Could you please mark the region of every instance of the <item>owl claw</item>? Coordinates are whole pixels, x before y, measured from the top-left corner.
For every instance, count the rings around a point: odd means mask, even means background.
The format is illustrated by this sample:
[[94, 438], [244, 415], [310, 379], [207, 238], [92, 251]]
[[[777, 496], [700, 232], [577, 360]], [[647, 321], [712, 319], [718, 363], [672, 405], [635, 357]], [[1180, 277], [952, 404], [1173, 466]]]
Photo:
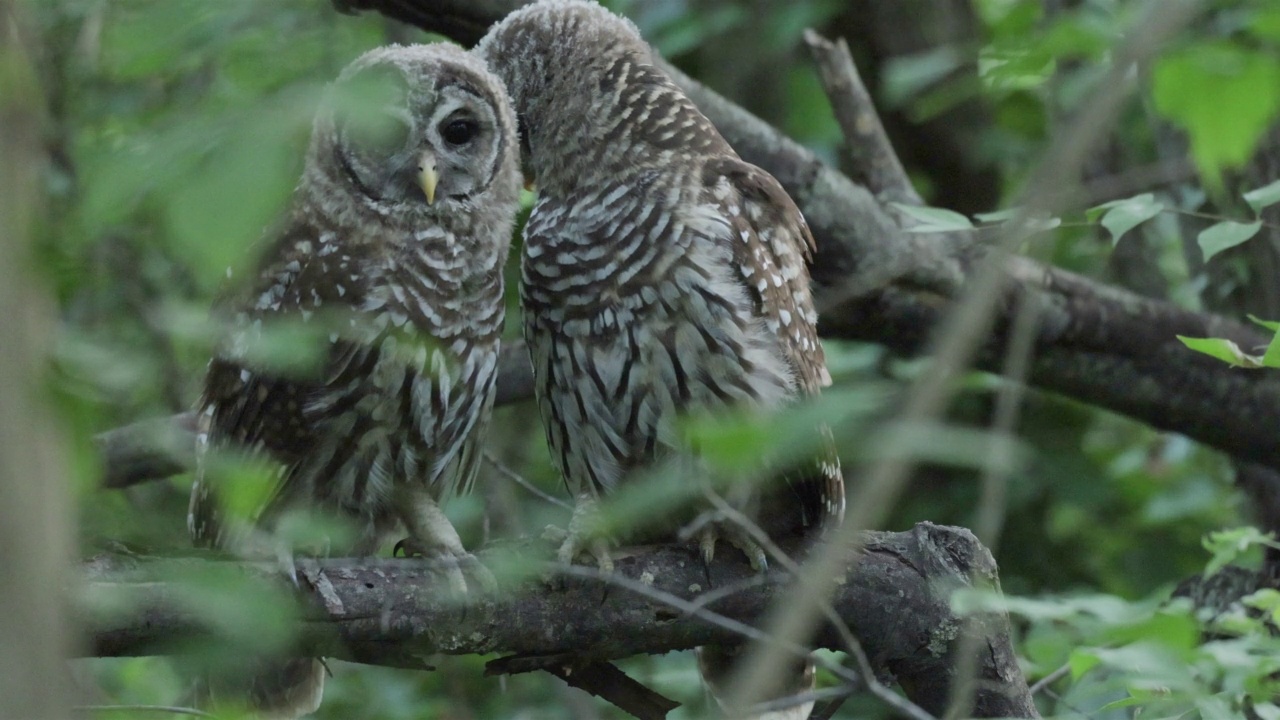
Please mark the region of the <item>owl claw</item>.
[[614, 565], [609, 550], [610, 541], [601, 537], [588, 537], [570, 532], [561, 544], [557, 554], [557, 559], [561, 564], [570, 565], [583, 555], [590, 555], [595, 561], [598, 569], [603, 573], [613, 573]]
[[744, 553], [753, 570], [760, 574], [768, 571], [768, 560], [765, 551], [747, 532], [737, 525], [722, 521], [710, 521], [698, 533], [699, 545], [704, 563], [709, 566], [714, 558], [716, 545], [719, 540], [724, 540]]
[[433, 498], [421, 486], [404, 486], [398, 489], [402, 520], [409, 536], [397, 543], [393, 550], [393, 555], [403, 551], [406, 556], [416, 556], [438, 561], [454, 597], [465, 598], [470, 594], [464, 569], [468, 570], [485, 592], [496, 588], [496, 581], [490, 571], [478, 562], [474, 556], [466, 551], [454, 527], [440, 509]]
[[[459, 553], [435, 546], [413, 537], [408, 537], [396, 543], [393, 549], [393, 557], [403, 552], [405, 557], [421, 557], [437, 562], [445, 577], [452, 595], [459, 598], [464, 598], [473, 594], [471, 591], [478, 582], [483, 593], [489, 593], [496, 589], [497, 583], [492, 573], [471, 554], [464, 552]], [[469, 586], [466, 578], [469, 574], [473, 579], [473, 583]]]
[[599, 511], [597, 502], [594, 497], [584, 495], [579, 497], [567, 529], [549, 526], [542, 535], [553, 542], [558, 542], [557, 559], [561, 565], [574, 565], [582, 556], [589, 556], [602, 574], [611, 574], [614, 570], [614, 564], [610, 553], [611, 539], [599, 529]]

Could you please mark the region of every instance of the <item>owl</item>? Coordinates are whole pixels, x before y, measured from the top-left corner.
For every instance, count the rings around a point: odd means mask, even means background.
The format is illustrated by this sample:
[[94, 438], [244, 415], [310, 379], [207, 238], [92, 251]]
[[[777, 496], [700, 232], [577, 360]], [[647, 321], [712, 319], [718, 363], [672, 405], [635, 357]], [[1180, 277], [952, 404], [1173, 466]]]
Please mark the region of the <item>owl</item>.
[[[277, 551], [291, 570], [292, 548], [279, 538], [278, 526], [291, 510], [305, 510], [343, 519], [353, 529], [351, 546], [329, 550], [369, 555], [390, 535], [402, 533], [405, 550], [444, 561], [454, 589], [467, 591], [460, 564], [491, 580], [465, 548], [438, 503], [472, 486], [492, 406], [504, 306], [503, 274], [521, 185], [517, 123], [502, 84], [477, 57], [454, 45], [389, 46], [368, 52], [342, 71], [317, 112], [304, 169], [283, 228], [269, 238], [254, 278], [220, 300], [216, 311], [234, 330], [210, 363], [199, 408], [198, 465], [188, 516], [189, 532], [198, 546]], [[251, 690], [252, 703], [271, 716], [292, 717], [316, 709], [324, 676], [319, 660], [293, 660], [258, 673]], [[272, 464], [271, 483], [252, 512], [231, 513], [213, 460], [235, 451]], [[298, 345], [314, 347], [314, 362], [284, 367], [264, 361], [272, 329], [309, 331]]]
[[[522, 262], [521, 298], [538, 399], [553, 460], [578, 501], [558, 558], [568, 563], [585, 551], [609, 569], [607, 539], [592, 531], [596, 502], [644, 469], [682, 452], [678, 419], [681, 414], [729, 409], [768, 411], [817, 393], [831, 381], [815, 329], [817, 320], [806, 263], [814, 244], [802, 215], [773, 176], [741, 160], [704, 115], [655, 64], [652, 52], [632, 24], [595, 4], [578, 0], [547, 0], [523, 8], [493, 27], [476, 49], [509, 89], [540, 195], [526, 226]], [[768, 530], [778, 532], [840, 519], [844, 506], [843, 480], [829, 435], [817, 428], [824, 450], [820, 459], [783, 472], [789, 482], [765, 503], [758, 492], [738, 501]], [[710, 523], [698, 537], [705, 557], [710, 558], [719, 539], [740, 548], [758, 570], [767, 562], [762, 548], [734, 524]]]

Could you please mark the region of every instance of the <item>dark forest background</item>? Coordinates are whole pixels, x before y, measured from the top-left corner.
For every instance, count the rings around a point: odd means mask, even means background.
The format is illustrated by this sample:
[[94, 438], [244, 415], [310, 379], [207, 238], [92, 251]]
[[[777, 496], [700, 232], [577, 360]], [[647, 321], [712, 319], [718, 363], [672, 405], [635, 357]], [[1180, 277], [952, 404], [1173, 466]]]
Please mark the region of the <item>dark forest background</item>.
[[[0, 3], [0, 108], [38, 108], [37, 144], [17, 142], [19, 125], [0, 126], [4, 149], [23, 148], [36, 174], [30, 225], [5, 228], [32, 241], [31, 264], [5, 268], [31, 293], [19, 306], [43, 308], [34, 338], [52, 353], [38, 372], [40, 393], [54, 408], [47, 482], [66, 489], [67, 525], [43, 524], [73, 539], [75, 559], [110, 549], [164, 555], [185, 550], [189, 474], [122, 489], [103, 489], [96, 433], [192, 408], [213, 340], [206, 313], [227, 267], [244, 263], [260, 234], [280, 213], [297, 178], [318, 93], [353, 57], [379, 44], [442, 40], [374, 14], [341, 16], [324, 0], [53, 0]], [[1065, 717], [1232, 717], [1251, 701], [1259, 717], [1280, 719], [1280, 705], [1269, 704], [1280, 647], [1239, 608], [1217, 641], [1203, 643], [1195, 609], [1165, 602], [1176, 585], [1227, 559], [1258, 568], [1271, 526], [1261, 494], [1237, 479], [1238, 466], [1221, 452], [1075, 400], [1033, 390], [1024, 395], [1013, 431], [1017, 449], [1000, 498], [982, 493], [998, 396], [1009, 382], [974, 371], [918, 451], [909, 491], [888, 512], [883, 529], [905, 529], [920, 521], [983, 528], [1011, 607], [1018, 655], [1030, 683], [1067, 667], [1037, 698], [1045, 715]], [[801, 38], [806, 27], [847, 41], [897, 152], [926, 204], [960, 213], [979, 225], [1015, 202], [1047, 145], [1071, 123], [1149, 4], [1124, 0], [614, 0], [609, 6], [636, 21], [645, 36], [674, 64], [838, 166], [848, 166], [841, 130]], [[1129, 77], [1136, 90], [1088, 162], [1070, 207], [1021, 244], [1021, 251], [1044, 262], [1187, 309], [1280, 321], [1280, 204], [1280, 189], [1247, 196], [1280, 178], [1280, 3], [1216, 0]], [[432, 673], [335, 663], [319, 718], [614, 718], [622, 713], [543, 674], [482, 678], [484, 657], [438, 657]], [[196, 659], [148, 658], [75, 660], [73, 669], [76, 704], [180, 704]], [[829, 340], [825, 349], [842, 398], [864, 418], [887, 417], [905, 389], [931, 369], [929, 359], [901, 357], [879, 344]], [[568, 516], [485, 464], [475, 493], [446, 507], [471, 548], [499, 536], [533, 535]], [[532, 402], [498, 408], [488, 447], [501, 464], [556, 498], [565, 495], [550, 466]], [[706, 713], [691, 653], [623, 661], [632, 676], [687, 704], [671, 717], [701, 717]], [[231, 633], [266, 642], [276, 608], [210, 583], [192, 597]], [[836, 430], [851, 486], [876, 455], [866, 424]], [[14, 451], [42, 426], [0, 409], [0, 456]], [[855, 696], [835, 717], [886, 716], [877, 701]], [[518, 250], [510, 265], [511, 336], [519, 336], [515, 283]], [[1250, 601], [1265, 614], [1280, 612], [1280, 596], [1269, 590]], [[16, 499], [27, 478], [10, 468], [1, 488]], [[20, 341], [19, 318], [0, 317], [0, 333]]]

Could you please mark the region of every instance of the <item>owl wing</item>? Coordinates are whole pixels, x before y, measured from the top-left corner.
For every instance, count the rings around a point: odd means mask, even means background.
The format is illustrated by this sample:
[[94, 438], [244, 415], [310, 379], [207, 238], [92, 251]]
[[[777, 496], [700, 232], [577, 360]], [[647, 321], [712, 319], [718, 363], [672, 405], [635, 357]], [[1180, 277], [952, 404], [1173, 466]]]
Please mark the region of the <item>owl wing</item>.
[[289, 375], [261, 369], [245, 357], [245, 347], [258, 339], [263, 324], [300, 318], [304, 323], [310, 316], [303, 308], [314, 297], [332, 299], [333, 293], [324, 289], [327, 266], [307, 261], [305, 254], [291, 255], [288, 250], [311, 235], [304, 227], [295, 232], [287, 234], [272, 251], [279, 260], [269, 263], [250, 295], [230, 294], [219, 303], [220, 308], [231, 315], [235, 327], [232, 344], [210, 362], [199, 406], [197, 430], [197, 464], [188, 513], [188, 530], [197, 545], [209, 547], [226, 546], [230, 529], [217, 497], [217, 483], [210, 469], [211, 453], [231, 449], [279, 464], [254, 518], [260, 517], [287, 495], [303, 460], [315, 449], [315, 418], [310, 409], [327, 390], [346, 386], [351, 376], [358, 376], [371, 362], [367, 347], [331, 336], [312, 371]]
[[[815, 251], [815, 242], [801, 212], [775, 178], [763, 170], [736, 157], [725, 156], [709, 159], [703, 169], [704, 184], [719, 204], [724, 218], [729, 222], [736, 267], [741, 280], [768, 329], [776, 335], [784, 357], [794, 373], [799, 393], [806, 396], [816, 395], [832, 382], [816, 328], [818, 317], [810, 287], [807, 266]], [[819, 427], [820, 445], [812, 467], [802, 468], [790, 483], [801, 499], [806, 524], [814, 524], [816, 518], [841, 519], [845, 504], [843, 478], [831, 430], [825, 425]]]

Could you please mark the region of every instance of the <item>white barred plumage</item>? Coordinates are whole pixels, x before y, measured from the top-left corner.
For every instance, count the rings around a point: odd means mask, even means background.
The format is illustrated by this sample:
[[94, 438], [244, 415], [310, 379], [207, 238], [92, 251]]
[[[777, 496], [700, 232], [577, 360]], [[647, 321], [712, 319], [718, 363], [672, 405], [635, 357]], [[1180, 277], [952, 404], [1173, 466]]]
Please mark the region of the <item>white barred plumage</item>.
[[[540, 196], [525, 229], [521, 292], [525, 332], [532, 359], [538, 399], [553, 459], [579, 504], [559, 559], [572, 562], [581, 550], [593, 553], [603, 568], [612, 567], [602, 538], [590, 536], [589, 516], [599, 496], [610, 492], [636, 470], [681, 453], [677, 420], [682, 413], [731, 407], [769, 410], [818, 392], [831, 381], [816, 330], [817, 320], [806, 263], [814, 244], [802, 215], [772, 175], [741, 160], [711, 124], [653, 61], [652, 51], [630, 22], [584, 0], [544, 0], [516, 11], [490, 30], [477, 49], [507, 86], [520, 120]], [[829, 432], [818, 428], [823, 456], [801, 468], [784, 470], [789, 486], [755, 518], [768, 530], [784, 532], [840, 520], [844, 509], [843, 480]], [[708, 556], [718, 537], [742, 548], [756, 567], [764, 564], [764, 551], [737, 527], [716, 525], [700, 539]], [[716, 653], [708, 662], [728, 662], [736, 653]]]
[[[516, 121], [501, 84], [476, 57], [455, 46], [441, 44], [375, 49], [353, 62], [336, 81], [316, 119], [304, 170], [286, 226], [265, 251], [254, 283], [224, 297], [217, 310], [235, 330], [210, 363], [199, 415], [198, 465], [187, 522], [195, 543], [249, 553], [261, 549], [253, 539], [270, 534], [282, 514], [292, 509], [317, 511], [350, 521], [357, 532], [354, 544], [331, 551], [371, 554], [391, 532], [403, 527], [410, 550], [452, 561], [451, 582], [466, 590], [458, 564], [476, 566], [436, 503], [468, 489], [475, 477], [494, 397], [499, 340], [505, 310], [503, 276], [520, 186]], [[312, 711], [318, 703], [324, 675], [318, 661], [307, 659], [255, 667], [249, 697], [259, 712], [289, 718]], [[272, 461], [279, 467], [268, 501], [247, 518], [228, 514], [221, 500], [211, 450], [238, 450]], [[312, 328], [321, 346], [316, 369], [290, 372], [261, 364], [254, 351], [284, 322]]]

